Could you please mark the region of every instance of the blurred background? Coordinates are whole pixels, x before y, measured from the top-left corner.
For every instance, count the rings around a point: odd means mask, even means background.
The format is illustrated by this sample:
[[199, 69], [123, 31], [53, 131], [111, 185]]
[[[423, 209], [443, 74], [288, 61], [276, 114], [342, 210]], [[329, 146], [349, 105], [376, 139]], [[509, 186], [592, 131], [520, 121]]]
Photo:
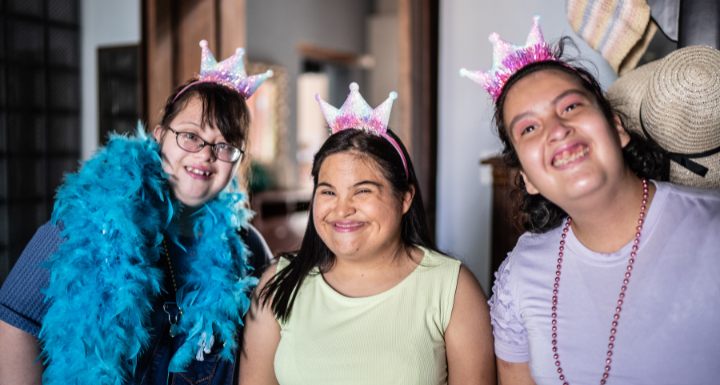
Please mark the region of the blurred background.
[[[336, 107], [344, 103], [350, 82], [358, 82], [362, 94], [373, 107], [384, 101], [392, 90], [398, 92], [389, 124], [408, 147], [419, 178], [425, 205], [439, 248], [467, 263], [488, 293], [492, 283], [492, 273], [512, 247], [519, 232], [512, 217], [507, 172], [496, 157], [500, 147], [491, 125], [492, 106], [484, 89], [457, 75], [460, 68], [490, 69], [493, 51], [486, 36], [497, 31], [504, 40], [524, 45], [535, 13], [543, 16], [541, 24], [547, 40], [573, 35], [582, 55], [594, 67], [605, 90], [617, 77], [602, 57], [575, 35], [567, 20], [565, 0], [63, 0], [0, 0], [0, 286], [37, 228], [50, 219], [54, 194], [65, 173], [72, 172], [106, 142], [108, 132], [134, 132], [138, 119], [151, 127], [157, 124], [166, 99], [174, 87], [191, 78], [200, 69], [200, 40], [205, 39], [217, 60], [224, 60], [242, 46], [246, 48], [246, 70], [251, 75], [273, 69], [275, 75], [248, 101], [252, 111], [250, 197], [256, 215], [254, 222], [275, 253], [298, 248], [308, 217], [307, 209], [311, 193], [310, 169], [312, 157], [328, 135], [325, 121], [313, 96], [317, 93]], [[675, 48], [659, 31], [642, 60], [658, 59]]]

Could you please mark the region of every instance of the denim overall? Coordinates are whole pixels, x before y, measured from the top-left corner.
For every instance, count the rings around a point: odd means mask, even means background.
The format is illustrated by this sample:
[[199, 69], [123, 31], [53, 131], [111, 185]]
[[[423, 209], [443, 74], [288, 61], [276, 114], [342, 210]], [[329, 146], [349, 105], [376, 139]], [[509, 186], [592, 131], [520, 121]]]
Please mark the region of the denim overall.
[[[152, 329], [150, 346], [138, 359], [134, 377], [129, 383], [135, 385], [149, 385], [190, 384], [210, 385], [233, 384], [236, 358], [234, 363], [220, 359], [216, 353], [221, 344], [217, 342], [209, 354], [204, 354], [204, 361], [192, 360], [184, 372], [178, 373], [168, 373], [168, 369], [171, 358], [185, 340], [185, 335], [181, 334], [174, 337], [170, 335], [171, 322], [178, 314], [173, 284], [167, 266], [167, 259], [166, 255], [162, 255], [160, 264], [165, 270], [164, 288], [166, 292], [153, 299], [151, 318]], [[178, 285], [182, 284], [177, 273], [187, 270], [187, 253], [178, 246], [168, 241], [167, 245]], [[188, 250], [193, 244], [194, 239], [180, 237], [180, 241]], [[237, 335], [242, 334], [239, 329]]]

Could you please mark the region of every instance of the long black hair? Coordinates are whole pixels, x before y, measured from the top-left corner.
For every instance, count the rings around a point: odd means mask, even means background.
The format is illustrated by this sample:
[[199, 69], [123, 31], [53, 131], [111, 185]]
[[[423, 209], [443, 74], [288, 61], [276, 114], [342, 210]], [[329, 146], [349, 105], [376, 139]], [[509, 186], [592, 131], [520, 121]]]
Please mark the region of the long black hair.
[[[555, 54], [557, 61], [544, 61], [530, 64], [519, 70], [509, 78], [495, 104], [494, 120], [498, 134], [504, 146], [502, 153], [506, 165], [510, 168], [522, 169], [517, 153], [511, 141], [504, 118], [504, 105], [508, 92], [518, 81], [535, 72], [552, 70], [563, 73], [573, 79], [593, 96], [608, 124], [612, 126], [615, 114], [623, 121], [624, 115], [618, 111], [604, 95], [601, 86], [593, 75], [574, 60], [562, 59], [566, 44], [575, 45], [569, 37], [564, 37], [558, 42]], [[533, 233], [543, 233], [560, 226], [567, 214], [564, 210], [540, 194], [533, 195], [528, 193], [523, 179], [518, 172], [515, 182], [518, 189], [513, 192], [516, 201], [520, 201], [519, 208], [524, 229]], [[638, 177], [659, 179], [666, 174], [669, 166], [665, 151], [656, 143], [632, 131], [626, 130], [632, 140], [622, 150], [624, 161]]]
[[407, 252], [415, 244], [437, 252], [437, 249], [431, 238], [423, 205], [419, 186], [412, 163], [405, 147], [400, 139], [388, 129], [387, 134], [398, 143], [407, 161], [408, 176], [406, 176], [401, 157], [391, 143], [384, 138], [357, 129], [348, 129], [330, 136], [314, 157], [312, 172], [314, 184], [313, 197], [309, 209], [310, 213], [307, 228], [299, 251], [282, 255], [290, 263], [284, 268], [264, 287], [259, 296], [263, 307], [272, 299], [271, 307], [277, 319], [288, 321], [297, 293], [305, 278], [316, 266], [324, 273], [334, 266], [335, 256], [319, 236], [314, 225], [313, 216], [313, 203], [320, 170], [325, 160], [335, 153], [354, 152], [373, 161], [398, 197], [414, 189], [414, 196], [409, 209], [401, 218], [401, 241]]

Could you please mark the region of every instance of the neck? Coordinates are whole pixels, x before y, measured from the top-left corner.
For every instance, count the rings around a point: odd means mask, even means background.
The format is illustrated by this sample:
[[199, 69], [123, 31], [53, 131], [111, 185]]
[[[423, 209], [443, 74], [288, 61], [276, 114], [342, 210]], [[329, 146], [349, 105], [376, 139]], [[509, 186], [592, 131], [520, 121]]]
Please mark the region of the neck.
[[331, 270], [323, 274], [325, 281], [334, 289], [341, 294], [351, 297], [364, 297], [378, 294], [392, 288], [413, 272], [422, 259], [422, 251], [414, 248], [408, 250], [400, 240], [391, 247], [386, 247], [384, 252], [376, 252], [370, 253], [366, 256], [354, 256], [350, 257], [336, 256], [336, 261]]
[[[638, 224], [640, 209], [642, 205], [643, 189], [642, 181], [628, 169], [626, 174], [619, 183], [603, 189], [590, 198], [584, 199], [581, 205], [570, 207], [565, 211], [572, 217], [572, 229], [575, 235], [581, 243], [591, 250], [602, 253], [611, 253], [619, 250], [634, 238]], [[647, 213], [656, 189], [654, 184], [648, 182], [648, 196], [645, 213]]]
[[405, 248], [403, 243], [399, 239], [390, 246], [381, 251], [373, 251], [365, 255], [347, 256], [336, 256], [335, 268], [342, 270], [367, 271], [371, 271], [375, 270], [380, 271], [395, 263], [400, 258], [405, 257]]

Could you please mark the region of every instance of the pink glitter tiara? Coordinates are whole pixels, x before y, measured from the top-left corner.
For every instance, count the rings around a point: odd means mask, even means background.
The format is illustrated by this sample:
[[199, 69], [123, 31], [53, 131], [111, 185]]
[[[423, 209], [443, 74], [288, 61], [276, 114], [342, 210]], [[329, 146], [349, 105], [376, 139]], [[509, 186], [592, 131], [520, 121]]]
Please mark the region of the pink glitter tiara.
[[247, 76], [242, 58], [245, 52], [244, 48], [238, 48], [234, 54], [222, 62], [218, 63], [210, 51], [206, 40], [202, 40], [199, 44], [202, 48], [201, 65], [201, 70], [196, 82], [191, 83], [180, 91], [175, 97], [173, 101], [186, 90], [190, 87], [196, 84], [206, 82], [211, 82], [223, 85], [237, 91], [247, 100], [266, 79], [273, 76], [273, 71], [269, 70], [265, 73], [251, 76]]
[[493, 65], [489, 71], [469, 71], [464, 68], [460, 70], [460, 76], [467, 77], [484, 87], [495, 102], [499, 97], [507, 80], [516, 72], [525, 66], [532, 63], [551, 60], [555, 60], [554, 51], [545, 41], [539, 25], [540, 15], [534, 15], [533, 24], [525, 45], [521, 46], [509, 43], [499, 38], [498, 33], [493, 33], [488, 37], [493, 46]]
[[406, 175], [408, 178], [408, 172], [407, 163], [404, 155], [397, 142], [387, 134], [387, 128], [393, 102], [397, 97], [397, 92], [391, 92], [386, 100], [376, 108], [372, 109], [359, 92], [359, 88], [358, 84], [354, 82], [350, 84], [350, 93], [345, 102], [339, 110], [325, 101], [317, 93], [315, 97], [319, 104], [329, 126], [332, 134], [347, 129], [358, 129], [384, 138], [390, 142], [397, 151], [402, 159]]

